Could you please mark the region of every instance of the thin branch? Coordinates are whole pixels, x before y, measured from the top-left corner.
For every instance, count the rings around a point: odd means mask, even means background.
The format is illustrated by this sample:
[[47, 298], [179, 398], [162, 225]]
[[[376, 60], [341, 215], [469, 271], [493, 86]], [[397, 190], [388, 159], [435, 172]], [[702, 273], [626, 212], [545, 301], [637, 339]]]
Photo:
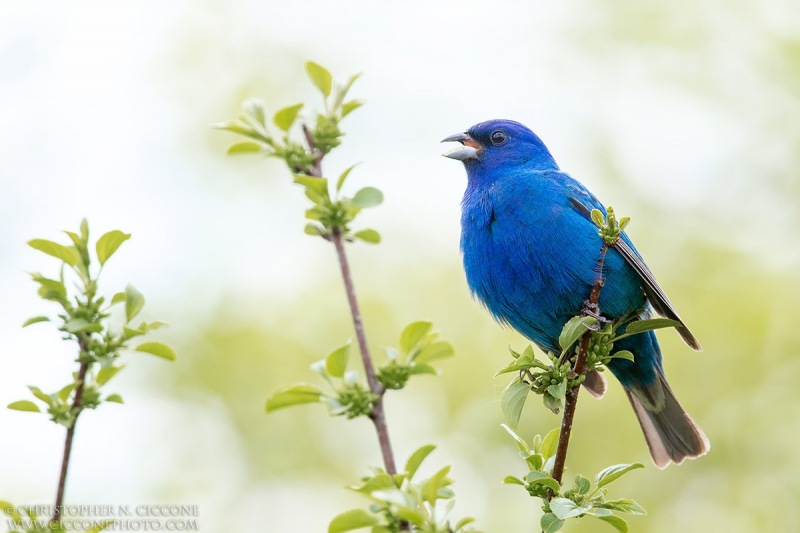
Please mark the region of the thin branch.
[[[561, 484], [562, 481], [567, 453], [578, 397], [580, 390], [580, 384], [567, 391], [555, 459], [552, 473], [552, 477]], [[603, 269], [605, 257], [609, 244], [603, 243], [596, 266], [596, 275], [595, 282], [591, 290], [590, 295], [582, 314], [587, 315], [599, 316], [599, 308], [598, 303], [601, 290], [604, 284]], [[575, 377], [584, 375], [586, 371], [585, 363], [592, 331], [588, 331], [582, 336], [573, 367], [573, 373]], [[552, 490], [548, 499], [552, 498]]]
[[396, 468], [383, 406], [383, 395], [386, 389], [378, 382], [367, 343], [362, 317], [357, 299], [350, 269], [345, 250], [343, 237], [340, 228], [334, 228], [332, 237], [337, 253], [347, 296], [362, 360], [370, 389], [372, 393], [378, 396], [378, 400], [374, 404], [370, 417], [374, 424], [377, 432], [386, 471], [391, 475], [396, 474]]
[[[369, 416], [375, 427], [386, 472], [393, 476], [397, 473], [396, 466], [383, 404], [385, 389], [378, 381], [367, 342], [365, 330], [361, 313], [344, 244], [344, 237], [340, 228], [333, 228], [331, 239], [335, 247], [349, 305], [361, 357], [370, 391], [377, 396], [377, 400], [374, 404]], [[322, 178], [321, 163], [325, 154], [316, 147], [308, 127], [304, 124], [302, 128], [309, 148], [315, 156], [315, 164], [309, 175]]]
[[[70, 426], [67, 430], [56, 498], [53, 517], [51, 523], [56, 524], [60, 523], [67, 477], [73, 440], [78, 417], [82, 411], [82, 400], [84, 388], [84, 383], [89, 366], [89, 362], [81, 362], [77, 378], [78, 382], [73, 401], [72, 408], [74, 412], [74, 417]], [[84, 341], [79, 341], [82, 353], [85, 348]]]

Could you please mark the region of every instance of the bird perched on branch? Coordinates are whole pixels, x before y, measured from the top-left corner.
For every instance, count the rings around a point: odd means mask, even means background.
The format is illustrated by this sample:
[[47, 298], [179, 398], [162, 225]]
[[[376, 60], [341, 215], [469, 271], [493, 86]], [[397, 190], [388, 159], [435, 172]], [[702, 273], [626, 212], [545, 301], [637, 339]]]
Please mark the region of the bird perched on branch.
[[[565, 322], [580, 313], [596, 278], [595, 269], [601, 246], [597, 228], [588, 215], [593, 208], [606, 213], [602, 204], [582, 184], [561, 171], [543, 142], [523, 124], [507, 120], [490, 120], [442, 140], [463, 145], [443, 155], [463, 162], [469, 179], [462, 203], [462, 228], [461, 245], [467, 281], [472, 292], [499, 322], [510, 325], [545, 351], [560, 353], [558, 339]], [[653, 461], [660, 468], [705, 454], [710, 448], [708, 438], [677, 401], [664, 376], [661, 352], [653, 330], [618, 340], [615, 349], [632, 351], [635, 360], [613, 359], [607, 365], [625, 390], [645, 436]], [[612, 320], [630, 316], [647, 318], [652, 311], [681, 323], [678, 332], [688, 345], [699, 351], [699, 343], [681, 320], [627, 235], [622, 233], [617, 244], [607, 251], [603, 272], [605, 279], [598, 304], [602, 315]], [[595, 372], [584, 384], [595, 396], [603, 396], [606, 383]]]

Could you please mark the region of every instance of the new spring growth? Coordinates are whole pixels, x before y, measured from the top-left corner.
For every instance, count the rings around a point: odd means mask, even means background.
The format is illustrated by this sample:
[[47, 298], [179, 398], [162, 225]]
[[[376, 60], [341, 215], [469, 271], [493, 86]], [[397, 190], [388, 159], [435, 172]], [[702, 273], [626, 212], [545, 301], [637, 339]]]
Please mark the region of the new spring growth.
[[[119, 230], [111, 230], [98, 238], [91, 254], [88, 222], [83, 219], [78, 232], [65, 231], [71, 243], [64, 244], [44, 239], [32, 239], [28, 244], [33, 248], [60, 261], [59, 276], [48, 277], [36, 272], [30, 275], [38, 287], [38, 294], [42, 299], [58, 304], [60, 310], [54, 317], [45, 315], [29, 318], [22, 327], [38, 323], [55, 322], [66, 340], [75, 341], [78, 354], [75, 361], [88, 366], [83, 380], [75, 373], [71, 382], [53, 393], [46, 393], [34, 386], [28, 387], [35, 398], [44, 404], [51, 420], [68, 428], [72, 426], [81, 410], [95, 408], [103, 402], [123, 403], [122, 397], [114, 392], [103, 397], [100, 391], [124, 366], [118, 363], [121, 352], [128, 350], [132, 340], [164, 326], [162, 321], [132, 323], [144, 306], [145, 298], [132, 284], [108, 298], [98, 295], [98, 280], [107, 262], [131, 236]], [[170, 360], [175, 360], [174, 350], [161, 342], [144, 342], [132, 349]], [[39, 405], [29, 400], [19, 400], [8, 405], [10, 409], [33, 412], [41, 412]], [[123, 317], [120, 324], [113, 324], [111, 318], [113, 308], [124, 305]], [[80, 405], [75, 405], [76, 392], [80, 388]]]
[[617, 241], [621, 232], [623, 232], [630, 221], [630, 217], [623, 217], [618, 223], [612, 206], [607, 207], [607, 218], [604, 217], [601, 211], [597, 209], [593, 209], [590, 215], [592, 220], [599, 229], [598, 233], [604, 243], [612, 247]]

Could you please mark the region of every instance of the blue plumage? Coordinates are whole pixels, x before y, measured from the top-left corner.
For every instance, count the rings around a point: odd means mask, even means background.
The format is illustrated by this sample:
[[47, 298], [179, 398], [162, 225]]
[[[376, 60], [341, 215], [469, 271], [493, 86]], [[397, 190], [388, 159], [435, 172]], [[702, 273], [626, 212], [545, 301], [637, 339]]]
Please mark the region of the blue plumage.
[[[470, 289], [496, 319], [511, 326], [544, 350], [559, 351], [558, 338], [564, 324], [580, 312], [595, 280], [595, 269], [601, 244], [596, 227], [587, 214], [592, 209], [605, 210], [598, 200], [580, 183], [561, 171], [542, 141], [526, 127], [513, 121], [493, 120], [476, 125], [464, 133], [450, 136], [444, 141], [458, 141], [464, 146], [444, 155], [464, 161], [469, 180], [462, 204], [462, 247], [465, 272]], [[614, 360], [608, 366], [625, 388], [641, 424], [655, 463], [659, 466], [704, 454], [709, 446], [704, 434], [677, 402], [663, 375], [660, 350], [654, 332], [648, 332], [620, 340], [615, 348], [631, 350], [636, 361]], [[603, 315], [612, 319], [628, 316], [646, 316], [652, 309], [667, 317], [680, 320], [626, 234], [622, 234], [622, 246], [609, 248], [604, 265], [605, 284], [601, 292], [599, 306]], [[685, 325], [678, 331], [692, 347], [699, 349], [699, 345]]]

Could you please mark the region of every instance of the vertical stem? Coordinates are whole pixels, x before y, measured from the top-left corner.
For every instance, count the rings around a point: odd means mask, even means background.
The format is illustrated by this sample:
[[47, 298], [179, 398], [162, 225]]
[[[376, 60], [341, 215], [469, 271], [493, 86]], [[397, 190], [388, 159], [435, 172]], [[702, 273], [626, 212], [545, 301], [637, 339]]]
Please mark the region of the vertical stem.
[[[580, 390], [580, 384], [567, 391], [555, 459], [552, 473], [552, 477], [560, 483], [562, 482], [570, 436], [573, 424], [578, 397]], [[604, 284], [603, 269], [605, 256], [608, 249], [608, 244], [604, 243], [600, 251], [596, 269], [596, 278], [586, 305], [582, 312], [585, 316], [588, 311], [599, 316], [599, 300], [600, 292]], [[573, 369], [574, 376], [584, 375], [586, 371], [585, 364], [591, 336], [591, 331], [587, 331], [581, 338]], [[550, 499], [553, 494], [550, 490]]]
[[[333, 228], [331, 239], [335, 247], [343, 280], [362, 361], [370, 390], [378, 398], [374, 404], [369, 416], [375, 427], [386, 472], [393, 476], [397, 472], [384, 409], [383, 400], [385, 388], [378, 382], [366, 338], [362, 315], [359, 306], [344, 243], [344, 237], [340, 228]], [[308, 146], [315, 157], [314, 166], [307, 174], [316, 177], [322, 177], [321, 163], [325, 154], [315, 146], [311, 132], [304, 123], [302, 129]]]
[[358, 303], [344, 244], [343, 236], [339, 228], [333, 228], [332, 238], [337, 254], [348, 300], [364, 369], [371, 392], [379, 397], [375, 403], [370, 417], [375, 426], [379, 441], [384, 464], [387, 472], [391, 475], [396, 474], [396, 468], [383, 405], [383, 399], [384, 387], [378, 382], [375, 372], [366, 338], [361, 312]]
[[70, 459], [73, 439], [78, 418], [82, 410], [81, 406], [85, 379], [90, 364], [83, 361], [80, 365], [77, 379], [78, 383], [75, 393], [72, 408], [75, 412], [71, 425], [67, 430], [56, 498], [52, 523], [59, 524], [61, 519], [61, 511], [63, 504], [66, 482]]

